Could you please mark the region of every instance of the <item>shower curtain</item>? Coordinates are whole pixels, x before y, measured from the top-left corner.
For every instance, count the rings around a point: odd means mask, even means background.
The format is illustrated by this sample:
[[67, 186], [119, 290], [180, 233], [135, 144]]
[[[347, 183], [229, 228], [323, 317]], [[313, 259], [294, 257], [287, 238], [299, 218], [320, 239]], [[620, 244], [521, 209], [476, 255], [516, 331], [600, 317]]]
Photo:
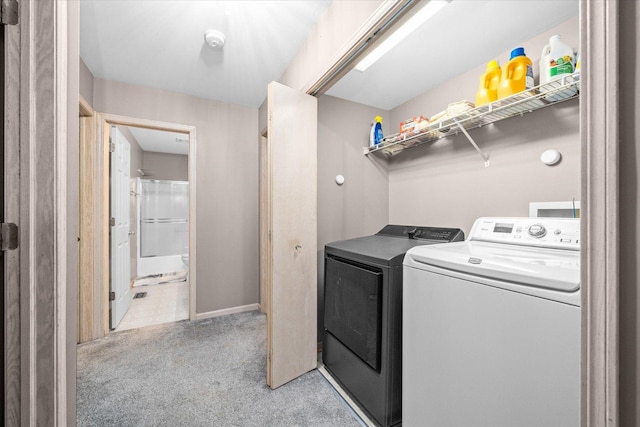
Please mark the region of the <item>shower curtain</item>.
[[189, 182], [181, 181], [155, 180], [140, 179], [139, 186], [139, 237], [138, 276], [143, 276], [178, 271], [186, 268], [182, 262], [181, 256], [188, 253], [188, 215], [189, 211], [188, 194]]

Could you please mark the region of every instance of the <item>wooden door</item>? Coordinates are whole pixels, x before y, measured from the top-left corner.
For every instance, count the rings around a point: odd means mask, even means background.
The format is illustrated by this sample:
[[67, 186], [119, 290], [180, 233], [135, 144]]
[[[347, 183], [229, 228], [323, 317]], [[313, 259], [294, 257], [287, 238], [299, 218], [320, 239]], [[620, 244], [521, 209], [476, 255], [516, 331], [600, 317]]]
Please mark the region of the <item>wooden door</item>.
[[260, 311], [265, 314], [269, 314], [268, 305], [270, 299], [268, 293], [271, 287], [271, 271], [272, 261], [270, 239], [271, 220], [270, 215], [270, 175], [269, 171], [270, 159], [270, 153], [266, 131], [260, 138], [259, 153], [259, 196], [260, 200], [259, 207], [259, 215], [260, 219], [259, 223], [260, 267]]
[[265, 221], [267, 242], [261, 246], [261, 256], [268, 264], [262, 272], [266, 275], [267, 319], [267, 384], [274, 389], [317, 367], [317, 136], [317, 99], [273, 81], [268, 87], [268, 136], [265, 149], [260, 152], [267, 155], [268, 163], [265, 172], [266, 185], [262, 193], [266, 196], [260, 214], [268, 216]]

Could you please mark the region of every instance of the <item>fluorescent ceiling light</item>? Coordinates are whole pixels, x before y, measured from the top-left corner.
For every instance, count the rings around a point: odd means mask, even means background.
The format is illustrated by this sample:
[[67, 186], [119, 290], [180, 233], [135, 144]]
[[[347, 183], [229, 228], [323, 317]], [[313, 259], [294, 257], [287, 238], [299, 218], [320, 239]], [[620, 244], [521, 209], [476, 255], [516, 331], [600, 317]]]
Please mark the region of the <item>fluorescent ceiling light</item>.
[[431, 0], [419, 11], [368, 55], [354, 67], [354, 69], [363, 72], [414, 31], [450, 2], [446, 0]]

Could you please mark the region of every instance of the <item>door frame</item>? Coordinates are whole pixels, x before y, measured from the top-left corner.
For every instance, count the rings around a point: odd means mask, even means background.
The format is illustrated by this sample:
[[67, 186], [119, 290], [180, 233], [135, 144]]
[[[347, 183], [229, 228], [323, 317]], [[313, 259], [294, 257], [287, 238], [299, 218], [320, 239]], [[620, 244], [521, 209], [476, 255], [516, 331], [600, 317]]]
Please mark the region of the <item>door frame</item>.
[[[620, 228], [619, 177], [619, 105], [620, 95], [618, 87], [619, 71], [619, 5], [624, 0], [593, 1], [580, 0], [580, 35], [582, 66], [580, 122], [581, 164], [581, 310], [581, 426], [616, 426], [620, 423], [619, 408], [619, 249]], [[384, 1], [373, 15], [379, 19], [370, 19], [359, 29], [359, 34], [373, 35], [365, 40], [355, 37], [338, 52], [335, 61], [327, 67], [327, 72], [305, 85], [306, 93], [317, 95], [324, 93], [342, 74], [343, 70], [363, 57], [369, 46], [374, 46], [402, 16], [409, 16], [417, 1], [407, 4], [400, 2]]]
[[189, 320], [196, 320], [197, 264], [197, 240], [196, 231], [197, 227], [196, 212], [196, 128], [191, 126], [123, 116], [105, 113], [95, 113], [95, 135], [96, 153], [100, 153], [94, 158], [95, 168], [93, 177], [84, 177], [80, 179], [93, 179], [94, 186], [101, 195], [99, 204], [95, 206], [97, 219], [93, 230], [96, 243], [102, 256], [96, 260], [98, 271], [102, 278], [101, 282], [102, 289], [96, 289], [95, 293], [101, 295], [102, 307], [101, 331], [104, 337], [109, 333], [109, 278], [110, 272], [109, 245], [109, 129], [111, 125], [139, 127], [149, 129], [187, 134], [189, 141], [188, 168], [189, 196]]
[[[19, 425], [46, 421], [55, 426], [67, 425], [68, 397], [74, 398], [72, 388], [67, 394], [66, 365], [75, 354], [65, 352], [65, 344], [75, 338], [68, 336], [65, 315], [68, 308], [65, 299], [68, 283], [66, 279], [67, 235], [64, 214], [68, 196], [65, 189], [67, 144], [67, 72], [73, 75], [73, 71], [67, 69], [67, 8], [78, 8], [70, 2], [20, 2], [20, 26], [22, 38], [14, 31], [8, 41], [18, 56], [10, 57], [7, 73], [13, 73], [15, 98], [7, 96], [7, 111], [20, 125], [9, 130], [26, 150], [19, 152], [21, 172], [19, 210], [26, 215], [20, 234], [19, 264], [14, 266], [24, 287], [21, 297], [20, 326], [9, 332], [18, 336], [19, 344], [8, 350], [8, 358], [20, 361], [20, 386], [12, 388], [7, 397], [17, 401]], [[595, 2], [581, 0], [581, 32], [583, 64], [583, 84], [581, 96], [589, 102], [589, 111], [582, 112], [580, 128], [583, 156], [582, 194], [584, 202], [583, 233], [589, 243], [581, 253], [583, 296], [583, 341], [582, 360], [583, 372], [588, 369], [582, 384], [582, 426], [616, 426], [619, 422], [617, 397], [618, 383], [618, 263], [618, 180], [616, 175], [618, 140], [618, 109], [605, 110], [606, 114], [598, 117], [599, 105], [612, 107], [618, 98], [617, 75], [607, 75], [608, 70], [618, 73], [618, 23], [616, 14], [621, 0]], [[30, 214], [40, 217], [53, 214], [50, 208], [40, 209], [46, 200], [33, 190], [33, 184], [48, 176], [52, 179], [42, 181], [55, 197], [53, 207], [62, 209], [53, 221], [59, 226], [39, 229]], [[59, 158], [53, 168], [29, 168], [36, 160], [29, 158], [29, 151], [46, 143], [53, 146]], [[34, 250], [42, 244], [60, 257], [36, 257]], [[35, 271], [43, 262], [58, 268], [53, 275], [43, 275], [41, 270]], [[51, 301], [53, 309], [36, 315], [37, 309]], [[34, 121], [36, 102], [39, 107], [39, 117], [45, 114], [47, 120]], [[38, 299], [44, 292], [55, 298]], [[590, 68], [586, 58], [597, 58]], [[35, 75], [52, 79], [37, 80]], [[35, 70], [51, 70], [46, 74]]]
[[73, 155], [77, 141], [74, 130], [78, 125], [77, 82], [78, 70], [72, 54], [77, 46], [72, 35], [77, 26], [74, 20], [79, 7], [71, 2], [19, 2], [19, 24], [5, 29], [7, 54], [5, 87], [6, 134], [5, 161], [7, 179], [5, 183], [5, 220], [19, 225], [19, 247], [5, 257], [7, 272], [6, 288], [7, 302], [6, 354], [7, 378], [3, 424], [9, 425], [37, 425], [66, 426], [75, 422], [75, 298], [76, 276], [75, 266], [76, 246], [75, 212], [71, 211], [77, 191], [67, 177], [77, 167]]
[[623, 0], [598, 1], [580, 0], [580, 36], [582, 64], [580, 95], [581, 188], [581, 302], [582, 314], [581, 337], [581, 367], [582, 375], [581, 422], [583, 426], [618, 426], [621, 422], [619, 410], [619, 316], [620, 254], [619, 250], [620, 228], [619, 172], [620, 94], [618, 84], [620, 75], [619, 60], [619, 5]]
[[102, 289], [104, 281], [109, 279], [102, 273], [102, 266], [104, 251], [100, 240], [94, 237], [99, 234], [96, 226], [102, 219], [101, 206], [104, 201], [101, 190], [96, 184], [96, 177], [101, 174], [97, 160], [102, 154], [96, 140], [96, 128], [97, 116], [90, 104], [80, 95], [79, 100], [80, 127], [79, 132], [79, 233], [78, 276], [77, 315], [77, 343], [87, 342], [105, 336], [108, 330], [108, 323], [104, 324], [103, 301], [104, 297]]

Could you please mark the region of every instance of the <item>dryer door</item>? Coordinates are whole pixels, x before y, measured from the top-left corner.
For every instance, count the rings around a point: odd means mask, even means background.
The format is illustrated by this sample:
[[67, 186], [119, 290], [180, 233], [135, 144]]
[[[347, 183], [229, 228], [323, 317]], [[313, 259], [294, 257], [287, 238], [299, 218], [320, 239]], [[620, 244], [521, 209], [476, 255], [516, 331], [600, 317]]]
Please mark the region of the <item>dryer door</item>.
[[332, 335], [372, 368], [379, 372], [380, 366], [381, 333], [382, 327], [382, 296], [383, 272], [375, 267], [365, 266], [340, 259], [326, 258], [325, 277], [325, 330]]

